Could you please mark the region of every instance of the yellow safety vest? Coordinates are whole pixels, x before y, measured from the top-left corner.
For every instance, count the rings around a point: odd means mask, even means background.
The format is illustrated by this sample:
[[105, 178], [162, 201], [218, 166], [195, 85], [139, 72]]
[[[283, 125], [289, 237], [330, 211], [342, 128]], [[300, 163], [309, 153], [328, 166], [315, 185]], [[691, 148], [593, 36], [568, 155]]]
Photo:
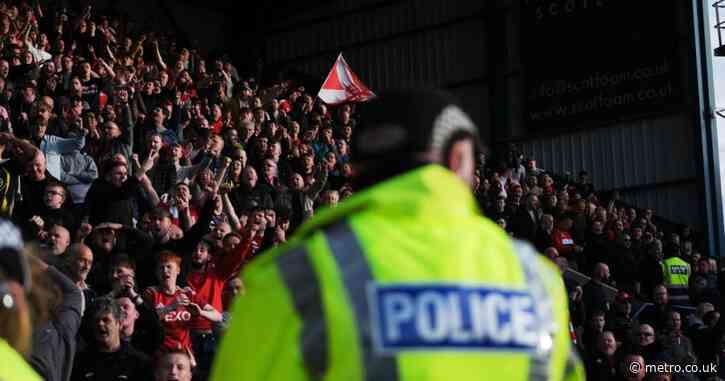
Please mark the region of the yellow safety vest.
[[20, 354], [15, 351], [6, 341], [0, 338], [0, 381], [41, 381], [42, 379], [31, 367]]
[[566, 292], [557, 269], [528, 245], [514, 242], [498, 226], [481, 216], [468, 187], [450, 172], [438, 165], [429, 165], [379, 184], [356, 195], [335, 208], [323, 210], [302, 227], [288, 244], [260, 256], [243, 271], [247, 294], [234, 302], [232, 323], [221, 344], [212, 370], [212, 380], [341, 380], [345, 381], [382, 380], [474, 380], [486, 379], [531, 380], [584, 379], [583, 370], [571, 343]]
[[678, 257], [671, 257], [662, 261], [662, 264], [664, 283], [668, 290], [670, 299], [674, 302], [688, 302], [689, 300], [688, 288], [691, 271], [690, 264]]

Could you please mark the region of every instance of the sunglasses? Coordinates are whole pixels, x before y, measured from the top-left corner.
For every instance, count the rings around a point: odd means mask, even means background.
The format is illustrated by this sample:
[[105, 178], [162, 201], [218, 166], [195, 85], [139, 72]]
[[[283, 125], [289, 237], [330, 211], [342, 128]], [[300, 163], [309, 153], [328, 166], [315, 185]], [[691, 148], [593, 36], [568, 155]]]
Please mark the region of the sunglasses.
[[639, 332], [639, 336], [650, 337], [654, 336], [654, 333], [646, 332]]

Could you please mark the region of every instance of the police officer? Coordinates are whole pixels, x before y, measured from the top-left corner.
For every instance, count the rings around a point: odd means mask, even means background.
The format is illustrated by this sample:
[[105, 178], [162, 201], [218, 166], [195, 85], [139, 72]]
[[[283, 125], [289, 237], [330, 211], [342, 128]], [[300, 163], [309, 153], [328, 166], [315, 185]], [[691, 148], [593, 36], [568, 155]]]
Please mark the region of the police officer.
[[683, 260], [679, 255], [679, 244], [672, 243], [667, 247], [665, 258], [661, 263], [663, 274], [663, 282], [667, 289], [670, 301], [675, 304], [685, 305], [689, 305], [689, 280], [691, 273], [691, 269], [690, 264]]
[[422, 90], [389, 92], [366, 104], [353, 140], [357, 181], [364, 189], [335, 208], [323, 210], [302, 226], [288, 244], [260, 256], [245, 269], [243, 276], [248, 293], [235, 301], [231, 326], [223, 340], [212, 371], [212, 380], [478, 380], [484, 378], [523, 380], [579, 379], [583, 372], [571, 345], [566, 293], [558, 270], [528, 245], [512, 241], [503, 230], [481, 216], [470, 189], [475, 169], [477, 130], [470, 118], [443, 92]]

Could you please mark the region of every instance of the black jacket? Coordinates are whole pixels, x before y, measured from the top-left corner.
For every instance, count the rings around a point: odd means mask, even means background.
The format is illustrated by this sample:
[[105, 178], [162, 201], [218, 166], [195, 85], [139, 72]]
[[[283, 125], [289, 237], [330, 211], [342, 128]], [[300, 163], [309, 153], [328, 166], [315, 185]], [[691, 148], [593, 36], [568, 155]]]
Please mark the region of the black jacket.
[[538, 211], [534, 211], [534, 216], [525, 208], [520, 208], [511, 220], [511, 229], [516, 237], [534, 243], [536, 240], [537, 234], [539, 227], [539, 217], [540, 215]]
[[141, 185], [139, 181], [131, 175], [126, 182], [119, 188], [117, 188], [103, 178], [99, 178], [94, 181], [89, 189], [86, 198], [86, 202], [88, 209], [89, 223], [96, 225], [105, 222], [110, 222], [119, 223], [126, 226], [134, 226], [133, 219], [138, 216], [137, 208]]
[[153, 275], [154, 269], [141, 269], [140, 265], [146, 262], [151, 255], [151, 248], [153, 244], [153, 238], [144, 232], [137, 229], [124, 226], [124, 228], [117, 233], [117, 240], [112, 252], [109, 254], [102, 253], [93, 243], [93, 241], [90, 237], [85, 241], [94, 253], [94, 262], [86, 282], [92, 285], [99, 295], [106, 294], [111, 291], [111, 285], [109, 279], [109, 272], [114, 259], [120, 254], [126, 254], [136, 262], [137, 268], [136, 286], [140, 289], [149, 285], [155, 284], [157, 280], [151, 275], [151, 280], [138, 276], [140, 272], [150, 272]]
[[122, 342], [118, 351], [111, 353], [106, 353], [98, 351], [95, 347], [91, 347], [87, 350], [79, 353], [73, 367], [72, 380], [77, 381], [96, 380], [100, 381], [131, 380], [141, 380], [139, 381], [153, 380], [153, 373], [150, 358], [136, 349], [130, 344]]
[[140, 316], [135, 323], [133, 336], [131, 336], [130, 345], [142, 352], [150, 356], [157, 352], [164, 339], [164, 333], [161, 321], [155, 311], [149, 308], [144, 302], [135, 306]]
[[76, 349], [76, 335], [80, 327], [83, 304], [83, 295], [80, 289], [67, 277], [54, 267], [49, 266], [46, 274], [52, 279], [61, 290], [63, 299], [55, 314], [55, 317], [44, 326], [33, 333], [33, 350], [30, 360], [31, 366], [47, 381], [67, 381], [70, 377]]
[[592, 280], [584, 284], [582, 298], [587, 318], [591, 316], [591, 314], [598, 311], [607, 312], [609, 309], [609, 300], [602, 284], [596, 282]]

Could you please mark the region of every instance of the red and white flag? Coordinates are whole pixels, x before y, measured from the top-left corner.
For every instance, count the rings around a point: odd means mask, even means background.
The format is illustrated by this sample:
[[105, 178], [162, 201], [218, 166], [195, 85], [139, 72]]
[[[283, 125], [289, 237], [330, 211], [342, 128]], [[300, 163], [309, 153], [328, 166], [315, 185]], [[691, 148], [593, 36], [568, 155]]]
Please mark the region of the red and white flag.
[[363, 83], [359, 79], [352, 71], [342, 55], [340, 53], [332, 69], [325, 80], [317, 96], [328, 104], [335, 105], [347, 102], [363, 102], [375, 97], [375, 94]]

